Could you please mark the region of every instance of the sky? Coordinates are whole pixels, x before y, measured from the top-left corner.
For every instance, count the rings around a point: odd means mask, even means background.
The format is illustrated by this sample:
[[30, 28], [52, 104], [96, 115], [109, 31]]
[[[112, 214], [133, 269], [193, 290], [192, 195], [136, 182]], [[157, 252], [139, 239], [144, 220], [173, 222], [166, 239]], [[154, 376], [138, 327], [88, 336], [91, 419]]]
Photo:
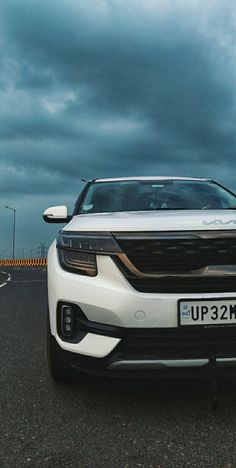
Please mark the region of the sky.
[[46, 225], [42, 219], [42, 212], [49, 206], [66, 204], [70, 211], [83, 185], [80, 178], [89, 179], [100, 177], [143, 175], [201, 176], [213, 178], [236, 191], [235, 167], [236, 133], [236, 3], [229, 0], [105, 0], [1, 0], [0, 7], [0, 237], [0, 257], [11, 257], [12, 213], [3, 206], [8, 205], [16, 209], [16, 253], [18, 257], [36, 255], [41, 242], [49, 245], [61, 225]]

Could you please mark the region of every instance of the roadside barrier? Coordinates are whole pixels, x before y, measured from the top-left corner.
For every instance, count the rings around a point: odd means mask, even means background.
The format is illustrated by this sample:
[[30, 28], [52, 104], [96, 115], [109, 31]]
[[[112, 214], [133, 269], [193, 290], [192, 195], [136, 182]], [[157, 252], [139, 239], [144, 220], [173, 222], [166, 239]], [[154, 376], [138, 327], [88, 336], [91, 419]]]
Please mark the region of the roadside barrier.
[[46, 266], [47, 264], [47, 258], [38, 258], [34, 259], [31, 258], [27, 259], [1, 259], [0, 262], [0, 266], [16, 266], [18, 267], [25, 266], [29, 267], [34, 266]]

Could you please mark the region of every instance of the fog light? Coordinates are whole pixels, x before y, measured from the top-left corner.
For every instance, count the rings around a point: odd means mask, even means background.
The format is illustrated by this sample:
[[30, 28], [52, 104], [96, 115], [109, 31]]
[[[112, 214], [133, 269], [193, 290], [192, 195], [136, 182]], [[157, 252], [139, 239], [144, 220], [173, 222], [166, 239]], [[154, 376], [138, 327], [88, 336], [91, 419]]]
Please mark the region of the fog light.
[[73, 333], [73, 311], [72, 307], [68, 306], [69, 305], [65, 305], [61, 307], [61, 328], [63, 335], [67, 337], [71, 337]]

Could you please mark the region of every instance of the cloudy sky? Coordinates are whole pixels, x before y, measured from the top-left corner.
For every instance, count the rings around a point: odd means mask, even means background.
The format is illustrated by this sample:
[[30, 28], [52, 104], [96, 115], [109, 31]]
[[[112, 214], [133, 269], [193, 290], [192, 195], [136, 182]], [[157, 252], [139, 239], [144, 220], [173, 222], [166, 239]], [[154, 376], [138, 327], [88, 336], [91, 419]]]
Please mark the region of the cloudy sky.
[[212, 177], [236, 191], [235, 157], [236, 143], [236, 9], [234, 1], [206, 0], [41, 0], [1, 0], [0, 11], [0, 205], [0, 256], [9, 256], [11, 252], [12, 213], [2, 207], [7, 204], [17, 209], [17, 255], [36, 253], [40, 240], [48, 245], [59, 227], [43, 224], [41, 212], [48, 206], [65, 203], [71, 208], [82, 186], [79, 178], [131, 175], [183, 175]]

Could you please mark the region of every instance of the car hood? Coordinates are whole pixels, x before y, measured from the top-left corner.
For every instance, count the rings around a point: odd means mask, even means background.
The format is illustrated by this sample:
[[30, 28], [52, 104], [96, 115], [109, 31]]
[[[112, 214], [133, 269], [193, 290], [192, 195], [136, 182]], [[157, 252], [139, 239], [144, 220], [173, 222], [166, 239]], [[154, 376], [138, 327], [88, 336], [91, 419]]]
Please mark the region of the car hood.
[[144, 231], [179, 231], [206, 230], [215, 230], [236, 229], [236, 210], [230, 210], [169, 210], [163, 211], [144, 211], [122, 212], [76, 215], [64, 229], [67, 231], [102, 231], [121, 232]]

